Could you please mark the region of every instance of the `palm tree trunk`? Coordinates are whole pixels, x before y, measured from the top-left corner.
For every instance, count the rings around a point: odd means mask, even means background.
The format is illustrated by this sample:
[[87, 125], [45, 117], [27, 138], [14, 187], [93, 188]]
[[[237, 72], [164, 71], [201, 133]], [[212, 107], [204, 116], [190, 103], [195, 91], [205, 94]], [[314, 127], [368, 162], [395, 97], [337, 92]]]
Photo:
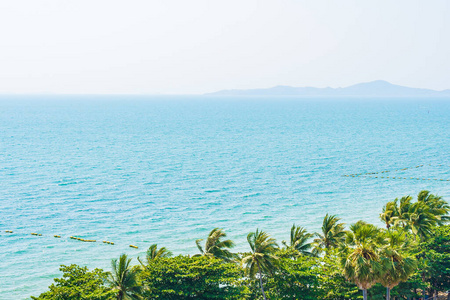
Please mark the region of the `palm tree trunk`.
[[264, 290], [262, 280], [262, 274], [260, 266], [258, 262], [257, 263], [259, 275], [259, 277], [260, 285], [261, 289], [264, 300], [267, 300]]
[[366, 300], [367, 300], [367, 289], [363, 289], [363, 299]]
[[390, 300], [390, 289], [391, 288], [387, 287], [386, 296], [386, 300]]

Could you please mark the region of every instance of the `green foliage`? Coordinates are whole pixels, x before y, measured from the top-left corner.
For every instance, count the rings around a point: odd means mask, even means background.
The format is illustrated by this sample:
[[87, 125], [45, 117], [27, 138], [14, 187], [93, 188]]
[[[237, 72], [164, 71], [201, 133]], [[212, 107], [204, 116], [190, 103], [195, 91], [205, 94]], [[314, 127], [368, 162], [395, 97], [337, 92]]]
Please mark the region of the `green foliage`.
[[398, 285], [392, 289], [391, 294], [392, 297], [402, 297], [407, 299], [418, 298], [421, 296], [421, 291], [425, 289], [426, 287], [426, 283], [422, 281], [421, 275], [420, 274], [418, 269], [417, 271], [410, 276], [407, 281], [399, 283], [399, 285]]
[[400, 201], [396, 198], [393, 202], [394, 215], [392, 219], [392, 222], [394, 226], [400, 226], [404, 228], [408, 227], [408, 222], [407, 222], [409, 217], [408, 215], [411, 205], [412, 201], [412, 197], [410, 196], [405, 196], [400, 198]]
[[284, 240], [282, 243], [285, 247], [287, 251], [291, 253], [292, 257], [299, 255], [314, 256], [311, 252], [312, 244], [308, 242], [314, 235], [306, 231], [306, 229], [300, 226], [297, 226], [294, 224], [291, 229], [290, 234], [290, 240], [288, 245]]
[[222, 260], [214, 258], [210, 258], [202, 256], [198, 257], [178, 256], [171, 258], [162, 258], [155, 260], [149, 262], [140, 275], [142, 283], [146, 286], [145, 299], [242, 299], [241, 294], [245, 292], [245, 288], [239, 285], [239, 281], [244, 274], [237, 264], [227, 263]]
[[442, 225], [449, 221], [449, 217], [450, 205], [440, 197], [432, 194], [428, 191], [424, 190], [419, 193], [416, 202], [409, 196], [405, 196], [399, 199], [389, 202], [383, 207], [383, 211], [379, 218], [385, 223], [388, 229], [392, 226], [399, 226], [411, 231], [414, 235], [419, 237], [422, 240], [430, 236], [433, 227], [436, 226]]
[[420, 202], [416, 202], [411, 205], [407, 215], [406, 224], [408, 225], [404, 228], [411, 230], [414, 236], [418, 236], [422, 240], [430, 236], [433, 225], [434, 227], [437, 223], [437, 219], [436, 216], [432, 214], [428, 206], [424, 203]]
[[346, 246], [343, 251], [343, 255], [341, 259], [341, 264], [344, 276], [350, 281], [354, 283], [362, 290], [366, 290], [370, 288], [378, 282], [383, 273], [383, 270], [378, 252], [380, 237], [380, 230], [374, 225], [360, 221], [350, 226], [351, 231], [347, 233], [346, 242]]
[[316, 233], [317, 238], [314, 241], [314, 252], [319, 254], [330, 249], [338, 247], [340, 243], [342, 243], [345, 237], [346, 232], [345, 231], [344, 223], [339, 223], [340, 219], [334, 215], [329, 215], [327, 214], [324, 219], [322, 224], [321, 233]]
[[420, 244], [419, 248], [422, 252], [419, 256], [422, 260], [421, 272], [423, 280], [427, 283], [432, 290], [443, 291], [450, 289], [450, 226], [448, 225], [433, 228], [431, 237], [424, 242]]
[[317, 265], [317, 259], [302, 256], [294, 260], [285, 258], [280, 260], [277, 265], [277, 269], [273, 274], [273, 275], [267, 278], [265, 286], [267, 292], [266, 293], [269, 299], [293, 299], [312, 300], [321, 299], [321, 292], [319, 283], [319, 279], [316, 273]]
[[436, 225], [440, 226], [443, 225], [450, 220], [448, 214], [450, 210], [450, 207], [446, 201], [442, 199], [442, 197], [431, 194], [428, 190], [423, 190], [418, 194], [417, 201], [420, 203], [424, 203], [429, 209], [429, 211], [435, 218]]
[[380, 283], [385, 287], [391, 289], [400, 283], [405, 281], [417, 270], [418, 264], [416, 258], [408, 253], [411, 249], [407, 233], [402, 230], [387, 231], [385, 235], [387, 244], [380, 249], [380, 256], [383, 269], [383, 273], [379, 280]]
[[339, 300], [356, 299], [360, 298], [360, 292], [358, 288], [347, 280], [342, 273], [339, 261], [339, 255], [337, 250], [330, 250], [326, 256], [320, 259], [317, 271], [318, 282], [321, 292], [321, 297], [317, 299], [330, 300]]
[[119, 259], [113, 259], [111, 263], [112, 271], [113, 272], [109, 273], [108, 280], [110, 284], [116, 293], [117, 299], [120, 300], [138, 299], [142, 292], [142, 286], [138, 282], [138, 276], [140, 269], [136, 267], [132, 267], [130, 264], [132, 259], [129, 259], [126, 254], [122, 254]]
[[[172, 252], [171, 252], [164, 247], [157, 249], [157, 244], [152, 244], [147, 251], [146, 256], [146, 260], [147, 264], [152, 260], [157, 259], [163, 257], [170, 257], [172, 256]], [[140, 259], [138, 256], [138, 261], [142, 264], [140, 265], [144, 265], [144, 264]]]
[[62, 265], [60, 269], [63, 273], [62, 278], [57, 278], [53, 280], [56, 282], [49, 286], [49, 290], [36, 297], [31, 297], [32, 299], [41, 300], [45, 299], [62, 300], [82, 300], [86, 299], [95, 300], [110, 300], [115, 299], [115, 292], [105, 285], [105, 283], [108, 273], [107, 273], [100, 269], [96, 269], [89, 271], [87, 267], [81, 267], [73, 264], [69, 266]]
[[251, 249], [251, 253], [248, 255], [242, 258], [242, 264], [248, 275], [251, 279], [255, 278], [257, 272], [259, 276], [260, 286], [263, 298], [266, 299], [266, 297], [263, 285], [263, 280], [262, 278], [264, 273], [273, 273], [273, 272], [278, 261], [278, 257], [274, 254], [278, 250], [278, 246], [275, 239], [271, 238], [270, 235], [263, 231], [259, 231], [257, 228], [256, 232], [249, 233], [247, 237], [247, 240]]
[[226, 233], [221, 229], [215, 227], [209, 234], [207, 239], [205, 243], [204, 249], [201, 245], [202, 239], [196, 240], [196, 244], [201, 254], [200, 255], [208, 257], [213, 258], [213, 257], [225, 260], [226, 261], [230, 261], [234, 258], [234, 254], [228, 250], [235, 246], [234, 242], [230, 240], [221, 240], [226, 237]]
[[275, 239], [271, 238], [266, 232], [257, 230], [253, 232], [247, 236], [247, 240], [250, 246], [251, 250], [250, 254], [242, 258], [242, 263], [250, 278], [255, 278], [256, 273], [260, 273], [260, 277], [262, 273], [271, 273], [275, 268], [278, 258], [275, 254], [278, 248]]
[[[386, 294], [386, 287], [384, 287], [379, 283], [377, 283], [374, 285], [367, 291], [368, 299], [378, 299], [387, 299], [385, 298]], [[390, 299], [392, 299], [391, 297]]]
[[392, 201], [390, 202], [388, 202], [382, 209], [382, 213], [380, 214], [380, 218], [385, 224], [387, 229], [391, 229], [390, 228], [394, 223], [395, 219], [393, 218], [396, 216], [397, 210], [396, 203], [398, 202]]

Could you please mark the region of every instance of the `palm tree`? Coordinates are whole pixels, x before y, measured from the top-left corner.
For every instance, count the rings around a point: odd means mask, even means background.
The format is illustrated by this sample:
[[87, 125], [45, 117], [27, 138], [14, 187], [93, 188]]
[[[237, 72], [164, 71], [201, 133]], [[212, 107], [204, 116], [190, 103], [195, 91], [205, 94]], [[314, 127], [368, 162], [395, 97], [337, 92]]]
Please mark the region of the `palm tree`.
[[108, 280], [111, 285], [117, 292], [117, 299], [120, 300], [139, 299], [142, 291], [142, 287], [138, 284], [137, 280], [139, 269], [134, 267], [130, 266], [131, 258], [129, 259], [126, 254], [122, 254], [119, 258], [119, 260], [113, 259], [111, 263], [112, 269], [112, 273], [109, 274]]
[[309, 251], [312, 247], [312, 243], [307, 243], [307, 241], [315, 235], [312, 234], [307, 232], [306, 229], [300, 226], [296, 226], [294, 223], [293, 225], [290, 232], [290, 240], [289, 245], [285, 242], [287, 241], [282, 241], [282, 244], [289, 250], [295, 251], [296, 253], [308, 256], [312, 256], [313, 254]]
[[[409, 196], [402, 197], [399, 202], [396, 198], [393, 205], [394, 213], [391, 219], [394, 223], [395, 226], [399, 226], [411, 231], [414, 235], [414, 239], [418, 236], [422, 239], [428, 237], [432, 227], [438, 225], [442, 225], [450, 220], [448, 214], [450, 210], [450, 206], [442, 198], [429, 193], [428, 191], [421, 191], [418, 195], [418, 201], [413, 203], [411, 197]], [[385, 216], [381, 214], [382, 218]]]
[[196, 256], [204, 256], [212, 258], [213, 257], [229, 261], [231, 260], [236, 256], [227, 249], [229, 249], [235, 246], [234, 242], [230, 240], [221, 240], [226, 237], [226, 233], [221, 229], [215, 227], [209, 234], [205, 244], [205, 247], [203, 248], [200, 243], [204, 240], [202, 239], [196, 240], [196, 244], [201, 254], [194, 255]]
[[[146, 256], [147, 264], [151, 263], [149, 262], [151, 261], [160, 258], [165, 258], [170, 257], [172, 256], [172, 252], [167, 249], [168, 248], [163, 247], [158, 250], [157, 248], [157, 244], [152, 244], [147, 251]], [[140, 262], [143, 267], [144, 265], [138, 256], [138, 261]]]
[[341, 264], [344, 276], [350, 281], [356, 284], [363, 292], [363, 296], [364, 300], [367, 300], [367, 290], [377, 282], [382, 274], [382, 268], [377, 250], [378, 248], [378, 243], [381, 242], [380, 233], [379, 229], [373, 225], [360, 221], [350, 227], [351, 231], [347, 233], [346, 240], [346, 245], [343, 251], [343, 255], [341, 259]]
[[408, 254], [409, 240], [405, 231], [401, 230], [394, 231], [387, 231], [386, 236], [388, 243], [381, 251], [381, 262], [383, 269], [383, 274], [380, 278], [380, 283], [387, 288], [386, 296], [386, 300], [390, 300], [390, 290], [401, 282], [405, 281], [414, 273], [418, 266], [417, 261], [414, 257]]
[[450, 211], [450, 207], [446, 201], [441, 198], [443, 197], [433, 195], [428, 190], [423, 190], [418, 194], [417, 201], [424, 204], [429, 207], [429, 212], [436, 218], [436, 222], [439, 226], [443, 225], [449, 221], [450, 221], [450, 217], [448, 214]]
[[393, 221], [395, 226], [407, 227], [408, 223], [409, 216], [409, 212], [412, 204], [411, 202], [413, 197], [409, 196], [405, 196], [399, 199], [398, 201], [397, 197], [394, 201], [396, 210], [392, 220]]
[[381, 215], [380, 213], [380, 218], [385, 224], [387, 229], [389, 230], [390, 228], [394, 223], [393, 217], [394, 218], [395, 217], [398, 210], [397, 203], [397, 201], [390, 201], [384, 206]]
[[346, 233], [344, 223], [338, 223], [341, 219], [333, 215], [329, 215], [327, 214], [323, 220], [323, 224], [321, 229], [322, 233], [316, 233], [317, 238], [313, 240], [315, 245], [314, 249], [314, 253], [319, 253], [325, 250], [325, 251], [331, 248], [335, 248], [342, 242], [344, 238]]
[[261, 291], [264, 299], [267, 300], [264, 290], [263, 286], [262, 277], [263, 273], [271, 273], [274, 269], [277, 262], [278, 258], [275, 254], [278, 248], [276, 241], [272, 238], [265, 232], [257, 229], [256, 232], [248, 233], [247, 240], [250, 246], [251, 250], [250, 254], [242, 258], [242, 263], [248, 274], [250, 278], [255, 278], [256, 273], [258, 272]]
[[428, 206], [421, 202], [417, 202], [410, 205], [410, 210], [408, 214], [407, 224], [406, 228], [411, 230], [414, 235], [415, 239], [418, 235], [422, 239], [428, 237], [431, 233], [432, 229], [437, 223], [437, 219], [430, 211]]

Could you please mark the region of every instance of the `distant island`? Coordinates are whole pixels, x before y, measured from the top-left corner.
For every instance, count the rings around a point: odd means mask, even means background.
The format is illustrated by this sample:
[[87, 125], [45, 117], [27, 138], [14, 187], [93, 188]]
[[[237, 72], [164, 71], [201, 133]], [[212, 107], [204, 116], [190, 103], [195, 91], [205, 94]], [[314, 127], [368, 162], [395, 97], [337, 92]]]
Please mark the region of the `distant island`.
[[206, 94], [204, 95], [225, 96], [334, 96], [353, 96], [376, 97], [380, 96], [385, 97], [391, 96], [402, 97], [408, 96], [419, 97], [427, 96], [444, 97], [450, 97], [450, 89], [439, 91], [429, 89], [415, 88], [408, 87], [392, 84], [386, 81], [380, 80], [365, 83], [361, 83], [342, 88], [334, 88], [328, 87], [324, 88], [306, 87], [277, 86], [270, 88], [256, 89], [240, 90], [236, 89], [228, 90], [223, 90]]

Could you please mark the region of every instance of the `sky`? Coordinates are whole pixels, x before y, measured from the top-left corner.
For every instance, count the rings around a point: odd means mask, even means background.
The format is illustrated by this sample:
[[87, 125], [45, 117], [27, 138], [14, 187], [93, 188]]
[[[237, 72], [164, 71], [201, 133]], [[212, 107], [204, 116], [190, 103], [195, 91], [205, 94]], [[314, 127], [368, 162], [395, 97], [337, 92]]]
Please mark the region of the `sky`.
[[225, 1], [207, 0], [76, 0], [15, 0], [0, 2], [0, 94], [54, 93], [59, 94], [200, 94], [225, 89], [265, 88], [280, 85], [326, 87], [343, 87], [362, 82], [384, 80], [400, 85], [441, 90], [450, 88], [450, 0], [419, 1], [415, 0], [308, 0], [229, 0]]

